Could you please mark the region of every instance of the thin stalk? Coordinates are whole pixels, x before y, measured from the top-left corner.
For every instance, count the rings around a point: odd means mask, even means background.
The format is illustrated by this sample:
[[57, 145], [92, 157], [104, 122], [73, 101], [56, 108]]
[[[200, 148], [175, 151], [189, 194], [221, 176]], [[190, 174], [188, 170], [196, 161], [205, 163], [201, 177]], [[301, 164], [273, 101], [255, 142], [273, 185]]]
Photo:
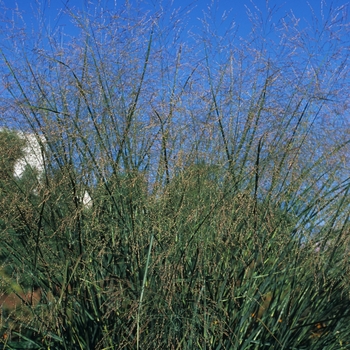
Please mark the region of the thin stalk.
[[146, 283], [148, 270], [150, 259], [153, 243], [154, 236], [152, 233], [151, 238], [148, 252], [145, 270], [141, 291], [138, 309], [137, 318], [137, 349], [140, 349], [140, 317], [142, 306], [143, 297]]

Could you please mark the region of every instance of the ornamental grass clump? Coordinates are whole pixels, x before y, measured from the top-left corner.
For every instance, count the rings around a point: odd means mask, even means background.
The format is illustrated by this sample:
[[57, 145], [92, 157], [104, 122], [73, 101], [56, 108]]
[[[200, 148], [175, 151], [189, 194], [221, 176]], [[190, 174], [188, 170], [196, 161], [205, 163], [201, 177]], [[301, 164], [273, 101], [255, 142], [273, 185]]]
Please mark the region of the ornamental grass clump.
[[[252, 32], [244, 39], [235, 36], [234, 26], [223, 17], [224, 37], [214, 30], [213, 16], [203, 15], [201, 32], [187, 27], [182, 11], [173, 11], [169, 19], [165, 12], [137, 10], [128, 3], [111, 8], [88, 7], [84, 13], [65, 8], [76, 29], [76, 37], [58, 40], [59, 33], [54, 32], [34, 42], [15, 22], [11, 35], [1, 34], [6, 44], [1, 51], [2, 85], [0, 147], [2, 167], [0, 173], [0, 251], [1, 271], [0, 298], [17, 300], [14, 309], [1, 302], [1, 332], [3, 348], [78, 349], [346, 349], [350, 344], [348, 267], [349, 239], [349, 126], [346, 118], [348, 99], [348, 31], [344, 8], [324, 8], [323, 21], [306, 26], [290, 14], [279, 20], [274, 10], [268, 8], [266, 18], [256, 9], [250, 13]], [[18, 135], [28, 135], [37, 142], [43, 166], [35, 169], [25, 158], [26, 139]], [[21, 175], [14, 172], [17, 163], [26, 164]], [[273, 35], [265, 30], [273, 22]]]

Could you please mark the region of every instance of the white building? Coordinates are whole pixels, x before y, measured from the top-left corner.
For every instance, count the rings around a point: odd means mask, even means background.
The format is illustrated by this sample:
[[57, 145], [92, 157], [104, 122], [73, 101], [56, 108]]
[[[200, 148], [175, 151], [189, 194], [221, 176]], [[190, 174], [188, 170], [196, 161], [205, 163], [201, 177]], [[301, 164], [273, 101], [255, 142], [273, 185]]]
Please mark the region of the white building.
[[[37, 170], [38, 174], [42, 174], [44, 171], [44, 161], [43, 154], [39, 140], [37, 136], [33, 134], [20, 132], [18, 134], [20, 138], [24, 139], [26, 142], [26, 146], [24, 150], [24, 157], [18, 160], [15, 164], [14, 171], [14, 175], [20, 178], [23, 174], [27, 166], [29, 166], [33, 169]], [[41, 142], [45, 141], [41, 137]]]
[[[44, 164], [44, 153], [42, 148], [45, 141], [44, 137], [40, 137], [34, 134], [30, 133], [18, 132], [19, 137], [26, 141], [26, 145], [24, 150], [24, 157], [16, 162], [14, 168], [14, 175], [19, 178], [21, 178], [27, 166], [29, 166], [37, 171], [40, 179], [45, 170]], [[81, 198], [82, 203], [85, 208], [91, 208], [92, 204], [92, 200], [88, 192], [85, 190]]]

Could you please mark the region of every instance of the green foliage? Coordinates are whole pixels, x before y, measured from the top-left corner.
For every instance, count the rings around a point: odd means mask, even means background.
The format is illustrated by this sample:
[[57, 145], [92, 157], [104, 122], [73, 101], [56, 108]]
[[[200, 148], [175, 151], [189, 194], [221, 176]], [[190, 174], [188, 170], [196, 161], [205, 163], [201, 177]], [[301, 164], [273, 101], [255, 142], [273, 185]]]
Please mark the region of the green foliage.
[[18, 160], [24, 156], [24, 148], [26, 144], [24, 140], [18, 136], [18, 134], [14, 131], [4, 129], [0, 131], [0, 151], [1, 157], [0, 170], [0, 174], [2, 181], [9, 178], [13, 177], [14, 172], [15, 164]]

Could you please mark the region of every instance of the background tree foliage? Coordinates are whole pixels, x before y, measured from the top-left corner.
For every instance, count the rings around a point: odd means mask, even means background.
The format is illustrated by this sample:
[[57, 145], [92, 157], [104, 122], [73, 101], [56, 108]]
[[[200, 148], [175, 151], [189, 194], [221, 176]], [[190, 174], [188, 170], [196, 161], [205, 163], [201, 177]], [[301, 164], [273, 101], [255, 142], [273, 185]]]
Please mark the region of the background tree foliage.
[[[3, 125], [29, 133], [39, 141], [44, 158], [42, 174], [28, 167], [22, 177], [14, 176], [14, 163], [21, 157], [25, 143], [14, 130], [0, 132], [1, 170], [1, 257], [8, 276], [2, 280], [3, 294], [40, 291], [40, 303], [23, 300], [22, 310], [2, 308], [1, 329], [5, 348], [106, 349], [346, 349], [350, 343], [348, 266], [349, 198], [349, 143], [347, 118], [348, 88], [348, 28], [343, 8], [331, 8], [322, 23], [314, 22], [314, 27], [300, 28], [293, 15], [277, 22], [271, 9], [265, 22], [251, 12], [253, 29], [246, 41], [235, 38], [230, 22], [224, 37], [211, 30], [213, 17], [204, 16], [201, 36], [195, 33], [186, 41], [182, 13], [175, 11], [166, 22], [166, 13], [136, 11], [128, 2], [124, 6], [81, 14], [67, 9], [79, 33], [75, 39], [63, 44], [54, 34], [32, 45], [29, 35], [23, 48], [23, 31], [14, 32], [6, 39], [10, 49], [1, 50], [4, 93], [0, 101]], [[265, 35], [266, 23], [274, 23], [274, 36]], [[92, 198], [89, 205], [83, 204], [85, 192]]]

